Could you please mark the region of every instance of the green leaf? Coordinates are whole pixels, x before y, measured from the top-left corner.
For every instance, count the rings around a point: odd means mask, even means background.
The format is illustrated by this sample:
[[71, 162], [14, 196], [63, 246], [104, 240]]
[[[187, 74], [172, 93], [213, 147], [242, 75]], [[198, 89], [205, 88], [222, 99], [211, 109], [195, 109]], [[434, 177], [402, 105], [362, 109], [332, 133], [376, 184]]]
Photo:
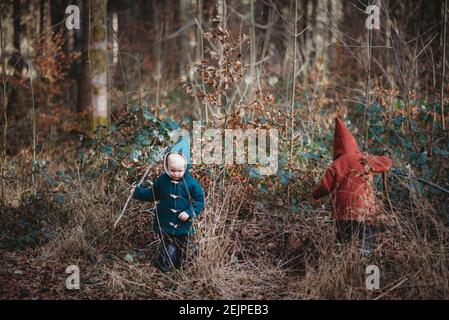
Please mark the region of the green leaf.
[[66, 202], [66, 196], [61, 194], [57, 195], [54, 198], [54, 200], [56, 203], [63, 204]]
[[63, 172], [59, 170], [58, 171], [57, 169], [56, 174], [59, 180], [64, 181], [62, 182], [68, 183], [70, 179], [69, 180], [69, 176], [68, 176]]
[[115, 124], [112, 124], [109, 128], [110, 133], [117, 131], [118, 128], [117, 127]]
[[134, 113], [138, 112], [140, 109], [137, 105], [132, 105], [130, 109], [131, 112]]
[[125, 255], [125, 259], [127, 262], [132, 264], [133, 262], [134, 264], [134, 259], [133, 254], [129, 253]]
[[142, 146], [150, 146], [151, 144], [150, 140], [149, 140], [146, 138], [145, 138], [140, 142]]
[[120, 150], [116, 153], [116, 157], [120, 159], [122, 159], [126, 157], [127, 155], [125, 151], [121, 150]]
[[261, 176], [259, 170], [257, 168], [253, 168], [249, 166], [246, 166], [245, 169], [245, 171], [249, 174], [250, 178], [260, 178]]
[[135, 162], [137, 162], [142, 153], [141, 150], [136, 149], [132, 150], [132, 151], [130, 155], [130, 159]]
[[268, 191], [263, 185], [259, 184], [258, 183], [257, 187], [259, 191], [265, 194], [269, 193], [268, 192]]
[[263, 203], [259, 201], [256, 201], [256, 209], [263, 209], [264, 207]]
[[113, 150], [112, 146], [108, 145], [103, 145], [105, 146], [101, 146], [99, 150], [101, 151], [99, 152], [106, 154], [111, 155], [113, 154]]
[[45, 169], [42, 169], [41, 172], [41, 174], [43, 177], [50, 185], [55, 186], [59, 185], [60, 184], [56, 181], [51, 177], [50, 177]]
[[289, 178], [290, 180], [293, 176], [294, 175], [290, 172], [287, 172], [283, 170], [281, 170], [278, 172], [278, 176], [281, 184], [284, 185], [288, 184]]
[[144, 118], [150, 121], [154, 121], [153, 122], [156, 120], [154, 114], [146, 110], [144, 110], [143, 114]]
[[179, 128], [179, 125], [169, 117], [168, 116], [164, 119], [163, 123], [165, 126], [167, 128], [171, 130], [175, 130]]

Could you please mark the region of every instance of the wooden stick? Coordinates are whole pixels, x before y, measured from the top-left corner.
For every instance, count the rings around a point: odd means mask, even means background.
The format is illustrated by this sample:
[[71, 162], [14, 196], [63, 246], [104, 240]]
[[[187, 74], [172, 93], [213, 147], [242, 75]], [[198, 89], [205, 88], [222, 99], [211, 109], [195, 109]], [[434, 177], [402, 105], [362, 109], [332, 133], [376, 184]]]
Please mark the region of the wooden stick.
[[[434, 183], [421, 178], [416, 178], [416, 180], [424, 183], [434, 187], [444, 192], [449, 194], [449, 190]], [[403, 175], [405, 174], [395, 173], [399, 176], [406, 177], [408, 176]]]
[[[124, 214], [133, 195], [135, 190], [136, 186], [142, 184], [149, 172], [151, 168], [151, 164], [146, 170], [144, 174], [137, 185], [131, 187], [131, 191], [123, 208], [119, 216], [115, 222], [114, 225], [114, 229], [115, 229], [119, 221], [120, 221]], [[157, 162], [158, 161], [160, 156], [164, 154], [168, 147], [166, 147], [158, 156], [154, 162], [153, 163]]]
[[423, 179], [422, 178], [418, 178], [417, 180], [434, 187], [440, 190], [441, 191], [442, 191], [449, 194], [449, 190], [434, 183]]
[[387, 291], [380, 295], [373, 299], [375, 300], [379, 300], [379, 299], [387, 294], [400, 286], [408, 280], [408, 278], [406, 277], [403, 279], [397, 284], [391, 288], [387, 290]]
[[389, 206], [391, 212], [394, 213], [391, 201], [388, 194], [387, 183], [387, 179], [386, 172], [385, 172], [382, 174], [383, 178], [384, 194], [387, 199]]

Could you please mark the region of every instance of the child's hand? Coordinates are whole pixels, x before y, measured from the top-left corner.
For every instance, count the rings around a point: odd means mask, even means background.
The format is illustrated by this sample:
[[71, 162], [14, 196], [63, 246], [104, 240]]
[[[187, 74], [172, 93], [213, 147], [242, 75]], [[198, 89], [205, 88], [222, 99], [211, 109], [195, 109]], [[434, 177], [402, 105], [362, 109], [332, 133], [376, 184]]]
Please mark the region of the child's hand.
[[153, 184], [151, 180], [147, 179], [145, 179], [140, 185], [140, 187], [144, 188], [148, 188], [152, 186]]
[[183, 212], [179, 214], [178, 219], [179, 219], [183, 222], [187, 221], [190, 217], [186, 212]]

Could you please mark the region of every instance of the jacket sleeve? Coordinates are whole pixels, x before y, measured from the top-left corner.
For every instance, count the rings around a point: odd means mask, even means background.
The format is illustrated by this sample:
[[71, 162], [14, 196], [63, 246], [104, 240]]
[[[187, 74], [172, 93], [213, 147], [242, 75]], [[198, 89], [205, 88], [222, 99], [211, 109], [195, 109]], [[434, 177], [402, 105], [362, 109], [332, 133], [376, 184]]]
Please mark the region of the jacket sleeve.
[[201, 187], [197, 181], [193, 179], [193, 186], [189, 191], [192, 202], [192, 204], [185, 212], [189, 215], [190, 219], [196, 218], [200, 213], [203, 209], [205, 200], [204, 199], [204, 193]]
[[314, 199], [317, 199], [330, 193], [331, 193], [334, 185], [335, 179], [335, 170], [332, 164], [329, 168], [327, 168], [319, 186], [318, 186], [313, 190], [312, 195]]
[[384, 156], [369, 156], [368, 159], [368, 164], [371, 172], [377, 173], [381, 173], [386, 171], [390, 168], [392, 163], [390, 159], [388, 157]]
[[133, 194], [133, 198], [136, 199], [150, 202], [159, 200], [160, 197], [158, 185], [159, 185], [158, 180], [157, 178], [154, 183], [152, 188], [144, 188], [140, 186], [137, 186]]

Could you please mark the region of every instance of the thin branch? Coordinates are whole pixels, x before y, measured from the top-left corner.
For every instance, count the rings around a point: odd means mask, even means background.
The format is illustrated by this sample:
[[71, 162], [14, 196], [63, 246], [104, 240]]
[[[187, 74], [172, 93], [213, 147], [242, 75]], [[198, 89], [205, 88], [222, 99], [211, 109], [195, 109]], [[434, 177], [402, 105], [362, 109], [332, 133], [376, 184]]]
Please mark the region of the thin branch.
[[445, 130], [445, 122], [444, 101], [444, 93], [445, 73], [446, 49], [446, 37], [447, 9], [447, 0], [445, 0], [444, 7], [444, 21], [443, 28], [444, 26], [443, 39], [443, 57], [442, 64], [443, 72], [442, 70], [441, 89], [440, 100], [441, 112], [442, 120], [441, 118], [442, 126], [443, 130]]
[[[4, 43], [3, 24], [3, 12], [4, 12], [3, 8], [0, 8], [0, 42], [1, 49], [2, 67], [3, 89], [2, 97], [3, 115], [3, 123], [2, 156], [2, 160], [0, 173], [2, 178], [1, 187], [1, 199], [2, 203], [5, 203], [5, 198], [6, 182], [4, 179], [7, 162], [6, 159], [7, 135], [8, 120], [7, 115], [7, 108], [6, 103], [7, 105], [6, 94], [6, 59]], [[0, 3], [0, 7], [3, 5]]]

